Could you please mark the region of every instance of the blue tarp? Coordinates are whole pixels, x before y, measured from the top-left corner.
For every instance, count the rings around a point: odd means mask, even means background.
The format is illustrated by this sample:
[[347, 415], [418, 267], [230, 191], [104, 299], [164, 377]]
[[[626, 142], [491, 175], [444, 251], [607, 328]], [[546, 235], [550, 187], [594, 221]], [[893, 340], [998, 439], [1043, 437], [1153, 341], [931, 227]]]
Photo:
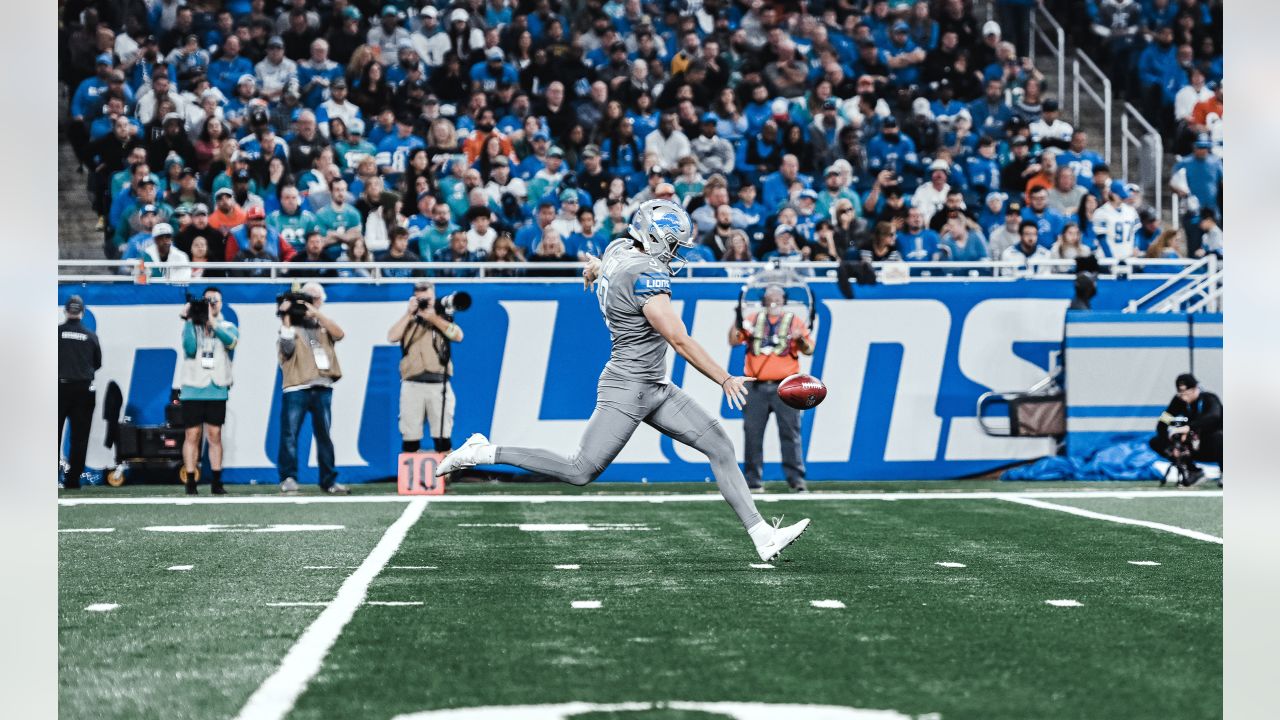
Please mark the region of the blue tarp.
[[1014, 481], [1090, 480], [1109, 480], [1126, 481], [1159, 480], [1163, 474], [1154, 464], [1162, 459], [1151, 450], [1145, 441], [1131, 441], [1103, 447], [1084, 458], [1046, 457], [1032, 463], [1011, 468], [1001, 475], [1001, 480]]

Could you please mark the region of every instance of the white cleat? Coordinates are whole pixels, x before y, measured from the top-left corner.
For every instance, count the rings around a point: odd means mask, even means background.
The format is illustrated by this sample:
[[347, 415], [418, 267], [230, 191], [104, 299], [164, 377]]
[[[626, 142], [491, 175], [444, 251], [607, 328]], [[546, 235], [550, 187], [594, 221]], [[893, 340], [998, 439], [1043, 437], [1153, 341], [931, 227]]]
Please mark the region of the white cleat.
[[465, 443], [449, 454], [438, 466], [435, 474], [438, 478], [447, 475], [455, 471], [472, 467], [479, 464], [488, 464], [493, 462], [494, 448], [483, 434], [475, 433], [468, 438]]
[[804, 533], [810, 523], [810, 519], [805, 519], [786, 527], [774, 527], [771, 533], [760, 542], [756, 542], [756, 549], [762, 562], [769, 562], [777, 558], [781, 552]]

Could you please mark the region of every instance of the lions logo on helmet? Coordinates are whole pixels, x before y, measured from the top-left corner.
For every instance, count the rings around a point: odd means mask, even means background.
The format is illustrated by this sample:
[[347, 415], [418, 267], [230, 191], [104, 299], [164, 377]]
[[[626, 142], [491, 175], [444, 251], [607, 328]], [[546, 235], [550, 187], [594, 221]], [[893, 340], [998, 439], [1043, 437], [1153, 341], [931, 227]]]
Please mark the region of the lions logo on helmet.
[[659, 262], [668, 266], [669, 273], [675, 274], [680, 268], [670, 268], [671, 261], [675, 258], [680, 247], [694, 247], [691, 218], [681, 205], [669, 200], [651, 200], [645, 202], [636, 211], [629, 229], [630, 236], [639, 243], [645, 252]]

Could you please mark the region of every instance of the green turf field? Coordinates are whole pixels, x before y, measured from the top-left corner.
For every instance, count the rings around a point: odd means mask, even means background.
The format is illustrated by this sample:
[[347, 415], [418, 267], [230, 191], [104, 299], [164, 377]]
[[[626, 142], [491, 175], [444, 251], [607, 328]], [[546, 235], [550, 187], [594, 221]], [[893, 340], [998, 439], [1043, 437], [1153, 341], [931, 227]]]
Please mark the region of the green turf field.
[[[692, 718], [817, 716], [815, 712], [714, 703], [807, 704], [893, 711], [882, 715], [832, 714], [831, 718], [1221, 718], [1222, 582], [1221, 494], [1133, 492], [1130, 500], [1070, 491], [1020, 504], [1025, 494], [956, 498], [940, 493], [882, 493], [892, 485], [842, 487], [880, 492], [797, 500], [782, 495], [760, 503], [765, 516], [812, 517], [812, 529], [772, 567], [762, 569], [735, 517], [722, 502], [693, 494], [643, 495], [612, 489], [526, 497], [468, 488], [442, 499], [409, 503], [368, 487], [350, 501], [307, 495], [289, 503], [234, 487], [239, 503], [185, 502], [170, 488], [103, 489], [77, 495], [60, 509], [60, 715], [71, 718], [289, 718], [390, 718], [449, 708], [578, 703], [573, 711], [492, 710], [459, 717]], [[1103, 517], [1067, 514], [1074, 507]], [[1158, 525], [1121, 525], [1115, 518]], [[314, 642], [328, 632], [333, 645]]]

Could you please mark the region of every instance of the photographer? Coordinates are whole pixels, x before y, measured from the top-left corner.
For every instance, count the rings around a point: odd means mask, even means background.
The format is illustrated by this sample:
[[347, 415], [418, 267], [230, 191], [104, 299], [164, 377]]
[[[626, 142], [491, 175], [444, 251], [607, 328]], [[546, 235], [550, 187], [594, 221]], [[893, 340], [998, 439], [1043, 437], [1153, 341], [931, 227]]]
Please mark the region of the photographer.
[[420, 282], [415, 285], [405, 313], [388, 331], [388, 341], [399, 344], [402, 354], [399, 368], [401, 379], [399, 422], [403, 452], [417, 452], [420, 448], [424, 422], [430, 420], [435, 451], [442, 452], [450, 450], [455, 400], [449, 379], [452, 374], [451, 343], [463, 340], [463, 331], [452, 321], [453, 309], [464, 310], [469, 306], [469, 295], [459, 293], [437, 301], [433, 284], [429, 282]]
[[200, 298], [188, 302], [181, 316], [185, 320], [182, 337], [183, 359], [180, 371], [181, 386], [179, 392], [185, 435], [183, 449], [183, 465], [180, 474], [188, 495], [197, 495], [197, 483], [203, 433], [207, 439], [211, 475], [210, 482], [212, 495], [225, 495], [221, 479], [223, 454], [220, 430], [225, 422], [227, 401], [232, 383], [231, 354], [239, 339], [239, 329], [221, 316], [223, 303], [220, 291], [215, 287], [207, 287]]
[[337, 482], [334, 448], [330, 435], [332, 387], [342, 376], [334, 346], [346, 334], [335, 322], [319, 311], [325, 300], [325, 291], [320, 284], [313, 282], [304, 285], [299, 292], [290, 292], [280, 298], [278, 313], [281, 319], [278, 346], [278, 356], [283, 378], [279, 453], [277, 461], [281, 493], [297, 494], [298, 438], [303, 417], [310, 413], [319, 465], [319, 485], [323, 493], [337, 495], [350, 494], [349, 488]]
[[1184, 467], [1186, 471], [1182, 479], [1184, 485], [1195, 485], [1204, 481], [1204, 472], [1196, 465], [1196, 461], [1214, 462], [1221, 466], [1223, 461], [1223, 407], [1220, 399], [1214, 394], [1201, 389], [1196, 378], [1190, 372], [1178, 376], [1175, 382], [1177, 394], [1159, 418], [1155, 436], [1149, 442], [1150, 447], [1157, 453]]
[[786, 289], [779, 285], [770, 285], [765, 290], [763, 298], [764, 310], [744, 317], [740, 305], [729, 333], [730, 346], [747, 345], [744, 375], [756, 379], [750, 386], [743, 410], [745, 443], [744, 473], [749, 487], [756, 491], [762, 488], [763, 453], [764, 436], [769, 415], [775, 415], [782, 452], [784, 473], [789, 486], [796, 492], [806, 492], [805, 473], [801, 444], [801, 411], [784, 404], [777, 393], [778, 384], [787, 377], [800, 372], [799, 355], [813, 355], [815, 343], [804, 317], [786, 308]]

